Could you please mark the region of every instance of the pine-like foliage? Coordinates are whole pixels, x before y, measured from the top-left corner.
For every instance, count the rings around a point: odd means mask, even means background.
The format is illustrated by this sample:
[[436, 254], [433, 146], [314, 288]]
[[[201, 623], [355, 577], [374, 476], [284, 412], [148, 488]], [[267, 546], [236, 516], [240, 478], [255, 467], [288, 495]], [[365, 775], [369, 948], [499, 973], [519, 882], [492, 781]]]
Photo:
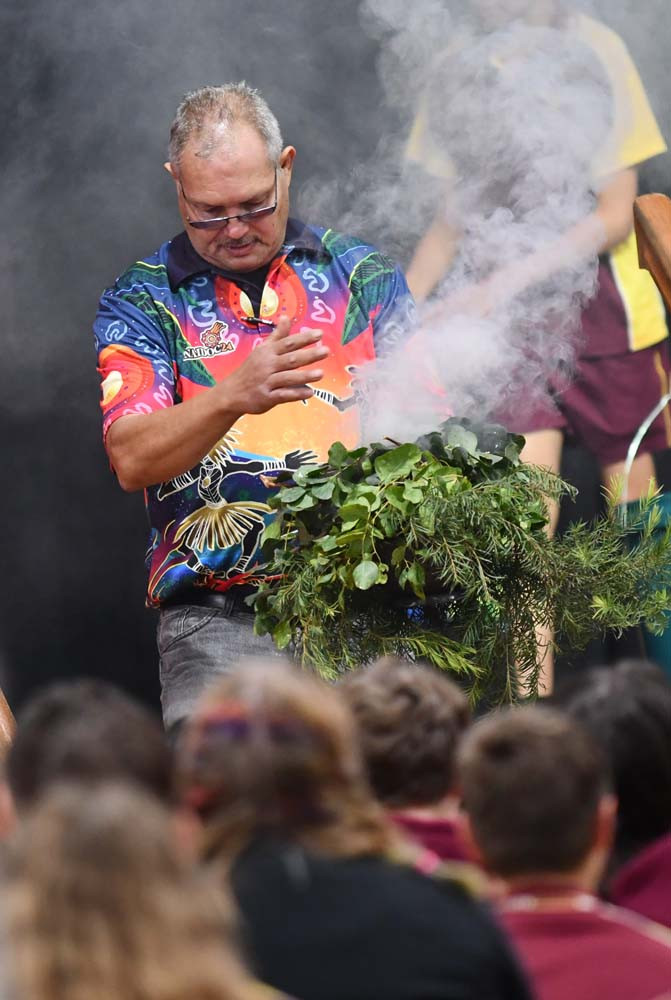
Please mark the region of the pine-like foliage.
[[325, 465], [304, 467], [284, 478], [272, 503], [278, 515], [264, 533], [263, 548], [268, 578], [254, 597], [257, 633], [270, 632], [280, 649], [291, 645], [300, 661], [329, 679], [387, 653], [427, 661], [458, 676], [471, 695], [509, 701], [537, 693], [538, 671], [537, 627], [548, 625], [566, 646], [579, 647], [600, 631], [624, 629], [645, 620], [653, 630], [662, 630], [669, 603], [666, 587], [671, 570], [671, 528], [662, 529], [654, 493], [643, 504], [636, 524], [627, 526], [621, 521], [615, 498], [610, 497], [606, 514], [593, 525], [577, 524], [559, 540], [547, 535], [547, 502], [574, 492], [559, 476], [519, 461], [524, 439], [494, 425], [478, 428], [454, 418], [413, 444], [381, 443], [350, 451], [336, 442]]

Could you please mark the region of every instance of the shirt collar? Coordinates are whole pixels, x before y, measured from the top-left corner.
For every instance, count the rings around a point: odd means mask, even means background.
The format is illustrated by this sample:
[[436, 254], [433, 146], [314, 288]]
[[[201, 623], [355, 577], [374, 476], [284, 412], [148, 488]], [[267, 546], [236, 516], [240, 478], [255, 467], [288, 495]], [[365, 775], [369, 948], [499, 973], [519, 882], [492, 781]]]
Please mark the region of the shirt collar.
[[[173, 291], [188, 279], [202, 273], [211, 273], [220, 274], [234, 281], [236, 280], [236, 273], [217, 268], [202, 258], [193, 247], [186, 232], [184, 231], [170, 241], [168, 248], [167, 269], [170, 283]], [[284, 241], [279, 256], [298, 250], [302, 250], [315, 255], [330, 258], [330, 254], [315, 231], [300, 220], [289, 218], [287, 224]]]

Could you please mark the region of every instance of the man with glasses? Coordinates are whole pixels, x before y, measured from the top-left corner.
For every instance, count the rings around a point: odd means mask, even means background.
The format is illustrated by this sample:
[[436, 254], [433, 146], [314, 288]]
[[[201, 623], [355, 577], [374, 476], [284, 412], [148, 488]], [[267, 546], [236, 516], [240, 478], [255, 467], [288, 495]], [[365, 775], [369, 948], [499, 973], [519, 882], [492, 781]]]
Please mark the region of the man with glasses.
[[187, 715], [204, 686], [243, 654], [267, 653], [270, 639], [253, 636], [253, 617], [244, 600], [262, 576], [258, 550], [259, 535], [272, 514], [268, 502], [277, 472], [324, 459], [335, 439], [354, 446], [360, 431], [352, 383], [354, 371], [375, 358], [383, 340], [397, 334], [412, 314], [412, 300], [400, 270], [374, 248], [329, 230], [307, 225], [289, 217], [289, 190], [296, 149], [284, 145], [276, 118], [259, 94], [244, 84], [199, 89], [183, 98], [172, 125], [167, 169], [174, 180], [184, 231], [128, 270], [103, 294], [95, 326], [107, 452], [124, 490], [144, 489], [150, 525], [148, 605], [161, 609], [158, 629], [164, 721], [169, 728]]

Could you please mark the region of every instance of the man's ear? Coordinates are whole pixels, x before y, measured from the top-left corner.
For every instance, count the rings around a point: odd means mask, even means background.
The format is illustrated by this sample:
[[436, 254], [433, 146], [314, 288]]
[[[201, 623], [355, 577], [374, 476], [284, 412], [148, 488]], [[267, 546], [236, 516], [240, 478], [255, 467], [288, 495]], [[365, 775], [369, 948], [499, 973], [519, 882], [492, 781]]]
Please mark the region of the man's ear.
[[594, 847], [601, 850], [606, 854], [610, 853], [615, 835], [618, 804], [616, 796], [612, 794], [606, 794], [600, 799], [596, 819], [594, 839]]
[[280, 167], [284, 172], [287, 179], [287, 185], [290, 184], [294, 162], [296, 154], [296, 149], [292, 146], [286, 146], [280, 155], [278, 163]]
[[3, 776], [0, 780], [0, 841], [5, 839], [13, 833], [17, 825], [17, 817], [13, 797], [6, 779]]
[[482, 854], [476, 840], [468, 813], [462, 812], [459, 817], [460, 831], [461, 838], [470, 860], [484, 869], [486, 869], [486, 865]]
[[170, 161], [166, 161], [163, 165], [164, 169], [168, 172], [175, 182], [177, 184], [178, 178], [174, 169]]

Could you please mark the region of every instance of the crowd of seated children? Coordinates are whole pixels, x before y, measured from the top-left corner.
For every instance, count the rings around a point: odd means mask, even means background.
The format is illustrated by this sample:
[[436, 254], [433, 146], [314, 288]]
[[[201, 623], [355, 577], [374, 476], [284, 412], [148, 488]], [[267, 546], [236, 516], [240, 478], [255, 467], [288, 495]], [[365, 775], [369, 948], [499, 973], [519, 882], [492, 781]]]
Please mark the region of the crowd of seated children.
[[530, 996], [503, 936], [488, 913], [458, 885], [434, 872], [439, 863], [433, 854], [408, 844], [369, 790], [353, 721], [337, 689], [290, 665], [275, 661], [248, 665], [230, 674], [211, 690], [184, 731], [178, 754], [182, 792], [203, 823], [202, 855], [214, 879], [230, 881], [241, 915], [251, 966], [261, 980], [301, 1000], [365, 1000], [460, 997], [489, 998]]
[[475, 723], [461, 689], [433, 668], [386, 658], [331, 685], [287, 662], [243, 663], [208, 692], [172, 747], [152, 714], [106, 683], [86, 680], [54, 685], [38, 694], [17, 718], [17, 733], [4, 764], [0, 821], [3, 890], [0, 905], [0, 996], [18, 1000], [183, 1000], [261, 1000], [274, 997], [295, 1000], [429, 1000], [433, 998], [575, 1000], [662, 1000], [671, 996], [671, 937], [667, 891], [671, 836], [671, 685], [648, 663], [626, 663], [588, 673], [544, 706], [492, 711]]

